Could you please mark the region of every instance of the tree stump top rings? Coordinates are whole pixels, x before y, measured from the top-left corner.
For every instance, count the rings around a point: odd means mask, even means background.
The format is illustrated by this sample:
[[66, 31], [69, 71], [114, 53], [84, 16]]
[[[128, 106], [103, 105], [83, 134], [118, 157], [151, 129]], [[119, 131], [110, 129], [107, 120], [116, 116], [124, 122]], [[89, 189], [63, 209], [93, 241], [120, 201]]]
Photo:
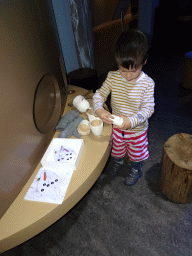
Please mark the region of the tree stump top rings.
[[185, 169], [190, 170], [192, 170], [192, 135], [187, 134], [183, 133], [178, 133], [180, 134], [176, 134], [170, 137], [164, 145], [164, 149], [167, 154], [172, 161], [178, 166]]

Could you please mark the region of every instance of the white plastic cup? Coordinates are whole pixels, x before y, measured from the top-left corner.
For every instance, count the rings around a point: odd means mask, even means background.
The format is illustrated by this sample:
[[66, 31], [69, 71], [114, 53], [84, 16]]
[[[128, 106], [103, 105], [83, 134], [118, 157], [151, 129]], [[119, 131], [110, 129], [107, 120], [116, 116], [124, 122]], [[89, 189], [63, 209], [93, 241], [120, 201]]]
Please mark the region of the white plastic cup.
[[73, 101], [73, 106], [77, 108], [78, 110], [79, 111], [83, 113], [86, 112], [87, 109], [90, 108], [90, 103], [86, 100], [84, 96], [80, 95], [79, 95], [75, 97]]
[[78, 132], [82, 135], [88, 135], [90, 132], [90, 122], [87, 120], [82, 120], [79, 125], [78, 128]]
[[92, 131], [94, 135], [98, 136], [101, 135], [101, 134], [103, 130], [103, 121], [101, 120], [96, 119], [92, 121], [91, 121], [90, 125], [91, 131]]
[[118, 116], [112, 115], [114, 119], [110, 118], [108, 119], [112, 120], [114, 125], [121, 126], [123, 123], [123, 118], [122, 118]]
[[94, 112], [93, 108], [88, 108], [86, 111], [87, 117], [88, 115], [89, 122], [92, 122], [94, 120], [101, 120], [102, 121], [98, 116], [97, 118], [94, 114]]

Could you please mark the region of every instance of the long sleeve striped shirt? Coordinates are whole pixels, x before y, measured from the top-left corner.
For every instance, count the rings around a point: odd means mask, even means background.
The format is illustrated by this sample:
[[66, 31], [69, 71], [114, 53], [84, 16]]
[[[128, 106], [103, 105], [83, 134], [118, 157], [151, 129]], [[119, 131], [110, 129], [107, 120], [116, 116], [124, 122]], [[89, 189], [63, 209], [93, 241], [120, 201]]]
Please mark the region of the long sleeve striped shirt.
[[103, 108], [103, 104], [107, 99], [108, 96], [111, 92], [111, 102], [112, 114], [119, 116], [121, 114], [129, 118], [131, 125], [131, 129], [125, 130], [128, 132], [142, 132], [148, 129], [148, 120], [154, 112], [154, 105], [155, 107], [154, 98], [154, 90], [155, 84], [153, 80], [146, 74], [142, 70], [142, 73], [135, 83], [128, 82], [125, 78], [123, 78], [118, 70], [109, 72], [107, 77], [101, 88], [97, 90], [93, 97], [93, 107], [95, 112], [98, 108]]

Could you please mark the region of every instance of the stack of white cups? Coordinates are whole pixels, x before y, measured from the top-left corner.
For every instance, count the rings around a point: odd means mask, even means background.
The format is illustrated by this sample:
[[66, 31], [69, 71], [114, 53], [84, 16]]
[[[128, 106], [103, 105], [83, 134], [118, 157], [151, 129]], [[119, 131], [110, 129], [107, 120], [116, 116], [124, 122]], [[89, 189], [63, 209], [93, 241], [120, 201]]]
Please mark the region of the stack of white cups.
[[92, 131], [94, 135], [98, 136], [101, 135], [101, 134], [103, 130], [103, 122], [100, 118], [95, 116], [94, 113], [93, 108], [88, 108], [86, 111], [86, 113], [88, 117], [90, 124], [91, 131]]
[[[101, 135], [101, 134], [103, 130], [103, 122], [100, 118], [95, 116], [94, 113], [93, 108], [90, 107], [90, 103], [81, 95], [79, 95], [73, 100], [73, 104], [79, 111], [83, 113], [86, 112], [87, 116], [88, 116], [88, 120], [82, 120], [78, 127], [78, 132], [83, 135], [87, 135], [90, 133], [90, 129], [91, 130], [93, 134], [97, 136]], [[123, 122], [123, 120], [122, 118], [118, 116], [112, 115], [113, 118], [110, 118], [113, 122], [114, 125], [121, 126]]]
[[91, 130], [93, 134], [97, 136], [101, 135], [101, 134], [103, 130], [103, 122], [100, 118], [95, 116], [94, 113], [93, 108], [90, 107], [90, 103], [81, 95], [76, 96], [73, 101], [73, 106], [74, 106], [79, 110], [77, 111], [84, 113], [85, 111], [88, 117], [88, 120], [82, 120], [78, 127], [78, 132], [83, 135], [87, 135], [90, 133], [90, 129]]
[[87, 117], [88, 115], [88, 120], [82, 120], [78, 127], [78, 132], [83, 135], [87, 135], [90, 133], [90, 129], [91, 130], [93, 134], [97, 136], [101, 135], [101, 134], [103, 130], [103, 122], [100, 118], [95, 116], [93, 110], [93, 108], [88, 108], [86, 111]]

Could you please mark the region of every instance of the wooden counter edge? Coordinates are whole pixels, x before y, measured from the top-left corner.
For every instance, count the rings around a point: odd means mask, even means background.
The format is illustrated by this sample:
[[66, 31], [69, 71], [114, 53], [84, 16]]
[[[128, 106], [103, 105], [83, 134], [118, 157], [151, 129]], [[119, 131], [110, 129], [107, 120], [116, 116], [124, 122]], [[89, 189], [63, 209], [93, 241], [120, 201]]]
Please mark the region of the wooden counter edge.
[[[49, 227], [62, 217], [80, 201], [86, 194], [94, 184], [103, 170], [110, 154], [109, 144], [105, 151], [103, 156], [100, 160], [97, 166], [88, 177], [81, 185], [79, 188], [74, 191], [74, 193], [69, 196], [61, 205], [57, 205], [54, 209], [46, 214], [43, 218], [39, 219], [31, 225], [27, 226], [23, 229], [13, 234], [8, 237], [1, 239], [1, 234], [3, 234], [3, 230], [1, 230], [1, 222], [4, 216], [9, 210], [3, 215], [0, 221], [0, 253], [4, 252], [13, 248], [19, 245], [35, 236]], [[67, 104], [65, 113], [69, 111]], [[82, 94], [87, 90], [82, 88]], [[72, 89], [77, 88], [76, 86], [71, 86]], [[78, 88], [78, 94], [81, 90]], [[18, 196], [22, 193], [22, 190]], [[68, 100], [67, 103], [68, 105]], [[15, 200], [13, 203], [14, 204]]]
[[67, 199], [62, 205], [60, 205], [46, 215], [41, 219], [31, 225], [20, 231], [2, 240], [0, 240], [0, 253], [4, 252], [13, 248], [30, 239], [43, 231], [49, 227], [62, 217], [78, 203], [86, 194], [89, 191], [96, 181], [101, 173], [106, 163], [110, 153], [111, 152], [107, 149], [104, 156], [103, 157], [97, 167], [91, 174], [85, 182], [69, 197]]

